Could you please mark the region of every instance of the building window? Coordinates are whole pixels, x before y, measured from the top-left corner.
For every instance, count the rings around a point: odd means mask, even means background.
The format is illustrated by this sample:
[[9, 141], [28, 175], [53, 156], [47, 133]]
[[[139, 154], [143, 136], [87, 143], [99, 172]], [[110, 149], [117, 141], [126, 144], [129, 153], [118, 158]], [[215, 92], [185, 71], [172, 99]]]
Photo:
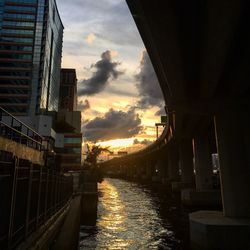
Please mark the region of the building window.
[[64, 148], [64, 153], [69, 154], [81, 154], [81, 148]]
[[82, 142], [81, 138], [64, 138], [64, 143], [81, 143]]

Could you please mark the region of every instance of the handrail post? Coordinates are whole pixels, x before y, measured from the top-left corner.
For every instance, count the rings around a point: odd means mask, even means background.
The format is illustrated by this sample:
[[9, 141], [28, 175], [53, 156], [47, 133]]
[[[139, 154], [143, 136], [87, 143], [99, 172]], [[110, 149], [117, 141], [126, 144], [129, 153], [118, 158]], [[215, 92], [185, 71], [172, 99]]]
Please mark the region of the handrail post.
[[12, 116], [11, 118], [11, 126], [12, 128], [14, 124], [14, 120]]
[[39, 166], [40, 171], [39, 180], [38, 194], [37, 205], [36, 223], [36, 229], [38, 228], [39, 224], [40, 209], [41, 195], [42, 181], [43, 167], [41, 166]]
[[44, 216], [45, 221], [47, 218], [47, 213], [48, 211], [47, 212], [48, 207], [47, 209], [48, 205], [48, 194], [49, 180], [49, 176], [50, 172], [48, 168], [47, 167], [48, 166], [44, 166], [46, 167], [46, 183], [45, 196], [45, 207], [44, 211], [45, 209]]
[[25, 231], [25, 238], [27, 238], [29, 230], [29, 219], [30, 209], [31, 193], [32, 185], [33, 163], [31, 163], [29, 167], [29, 172], [28, 189], [27, 201], [26, 210], [26, 214]]
[[8, 249], [9, 249], [12, 243], [12, 242], [13, 224], [15, 207], [16, 199], [16, 189], [17, 179], [19, 163], [19, 159], [16, 157], [13, 158], [14, 170], [13, 178], [12, 191], [11, 203], [10, 210], [9, 226], [8, 239]]
[[[29, 128], [25, 128], [28, 130], [26, 131], [28, 138], [29, 136]], [[30, 145], [29, 144], [29, 140], [26, 141], [26, 146]]]

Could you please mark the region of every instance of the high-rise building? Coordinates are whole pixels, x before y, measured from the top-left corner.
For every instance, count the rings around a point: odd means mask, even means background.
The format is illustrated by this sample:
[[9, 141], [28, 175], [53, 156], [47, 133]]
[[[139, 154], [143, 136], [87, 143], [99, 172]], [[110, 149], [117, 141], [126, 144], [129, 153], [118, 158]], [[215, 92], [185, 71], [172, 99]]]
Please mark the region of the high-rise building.
[[60, 97], [59, 108], [60, 110], [75, 111], [77, 108], [77, 83], [76, 70], [74, 69], [68, 69], [64, 68], [62, 69], [61, 70], [61, 74], [60, 93]]
[[63, 26], [57, 8], [55, 0], [0, 0], [0, 106], [15, 115], [30, 116], [34, 116], [37, 114], [45, 114], [49, 111], [57, 111], [59, 102], [60, 75], [63, 31]]

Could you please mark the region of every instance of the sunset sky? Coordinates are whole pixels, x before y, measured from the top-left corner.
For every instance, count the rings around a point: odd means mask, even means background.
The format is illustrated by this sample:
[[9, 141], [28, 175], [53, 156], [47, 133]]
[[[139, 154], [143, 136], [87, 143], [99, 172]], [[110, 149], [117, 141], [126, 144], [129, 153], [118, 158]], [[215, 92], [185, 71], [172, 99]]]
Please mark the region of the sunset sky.
[[113, 151], [122, 150], [133, 151], [142, 147], [155, 140], [155, 122], [160, 122], [160, 115], [163, 114], [163, 97], [156, 77], [147, 53], [131, 15], [127, 6], [125, 0], [73, 0], [69, 1], [61, 0], [57, 0], [58, 8], [65, 28], [64, 32], [63, 55], [62, 67], [69, 68], [75, 68], [77, 71], [78, 85], [78, 109], [82, 111], [82, 128], [85, 142], [100, 142], [104, 146], [112, 146]]

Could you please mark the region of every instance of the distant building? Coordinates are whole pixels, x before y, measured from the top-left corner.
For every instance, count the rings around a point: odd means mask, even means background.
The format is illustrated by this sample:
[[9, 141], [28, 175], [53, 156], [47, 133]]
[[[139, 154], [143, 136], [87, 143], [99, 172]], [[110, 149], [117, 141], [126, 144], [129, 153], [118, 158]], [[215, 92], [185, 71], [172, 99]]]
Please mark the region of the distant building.
[[82, 134], [80, 133], [65, 133], [61, 135], [61, 146], [60, 150], [59, 147], [57, 150], [61, 158], [60, 157], [61, 165], [61, 171], [65, 172], [70, 171], [76, 171], [81, 169], [82, 153]]
[[72, 127], [68, 129], [66, 129], [61, 126], [62, 127], [57, 128], [58, 131], [62, 130], [67, 131], [75, 132], [77, 133], [81, 133], [81, 112], [79, 111], [59, 111], [57, 114], [57, 122], [62, 124], [63, 123], [67, 124]]
[[56, 151], [60, 158], [61, 164], [61, 169], [63, 172], [72, 171], [76, 171], [81, 169], [82, 155], [82, 144], [81, 121], [81, 111], [76, 111], [77, 105], [77, 80], [76, 73], [75, 69], [62, 69], [61, 72], [60, 95], [59, 104], [59, 111], [57, 114], [56, 126], [55, 127], [57, 134], [56, 145]]
[[63, 172], [72, 171], [76, 171], [81, 169], [82, 155], [82, 144], [81, 121], [81, 112], [77, 111], [69, 111], [65, 112], [61, 110], [58, 114], [55, 128], [57, 133], [56, 138], [55, 149], [57, 153], [60, 157], [61, 165], [61, 169]]
[[15, 115], [29, 116], [30, 117], [39, 114], [46, 114], [51, 111], [58, 111], [61, 61], [63, 32], [63, 26], [57, 8], [55, 0], [0, 0], [0, 100], [0, 106]]
[[60, 92], [60, 101], [59, 106], [60, 110], [62, 110], [73, 111], [77, 109], [77, 83], [76, 70], [74, 69], [67, 69], [63, 68], [62, 70], [61, 68], [61, 73]]

